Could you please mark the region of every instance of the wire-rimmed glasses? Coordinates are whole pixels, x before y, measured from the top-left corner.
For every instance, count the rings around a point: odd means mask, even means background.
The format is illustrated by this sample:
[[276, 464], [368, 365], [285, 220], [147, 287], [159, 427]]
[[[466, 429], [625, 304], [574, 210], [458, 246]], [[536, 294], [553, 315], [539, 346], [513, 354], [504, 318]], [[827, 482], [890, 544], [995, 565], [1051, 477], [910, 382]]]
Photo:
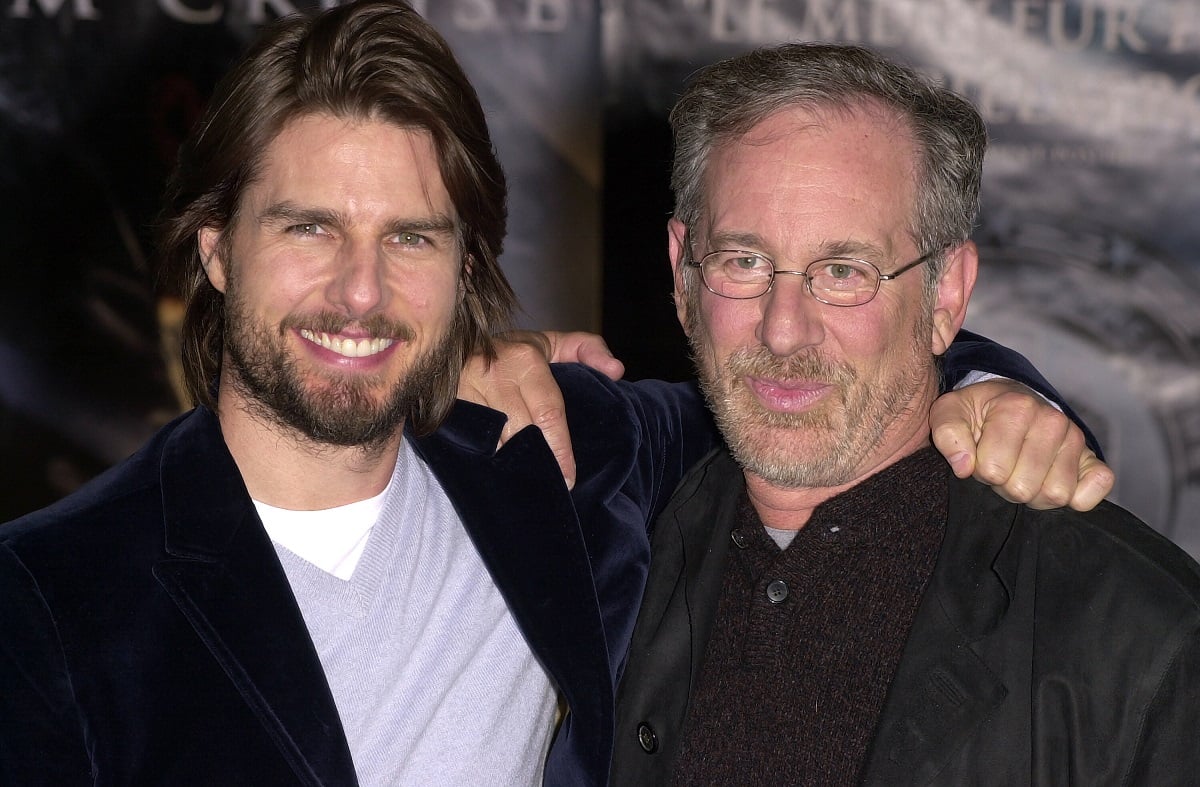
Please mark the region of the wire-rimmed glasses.
[[773, 259], [757, 252], [732, 249], [711, 251], [698, 259], [688, 259], [687, 264], [699, 268], [703, 282], [709, 291], [719, 296], [734, 299], [750, 299], [760, 297], [771, 290], [777, 273], [804, 276], [806, 289], [816, 300], [832, 306], [849, 307], [862, 305], [872, 300], [878, 292], [881, 282], [891, 280], [933, 258], [940, 250], [928, 253], [888, 274], [882, 273], [874, 264], [857, 258], [837, 256], [814, 260], [803, 270], [778, 270]]

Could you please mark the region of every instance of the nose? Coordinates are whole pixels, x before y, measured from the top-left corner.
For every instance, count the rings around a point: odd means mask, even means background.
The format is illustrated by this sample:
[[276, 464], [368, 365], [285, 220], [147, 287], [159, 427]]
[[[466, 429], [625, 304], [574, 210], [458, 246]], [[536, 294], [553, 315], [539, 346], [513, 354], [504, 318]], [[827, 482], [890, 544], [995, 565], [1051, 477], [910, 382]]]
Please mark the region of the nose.
[[328, 298], [331, 304], [342, 309], [347, 315], [355, 318], [364, 316], [385, 305], [387, 294], [385, 271], [386, 260], [376, 243], [347, 238], [340, 246], [334, 261], [335, 270], [329, 285]]
[[824, 337], [824, 330], [820, 312], [820, 305], [807, 290], [808, 282], [802, 271], [787, 271], [777, 270], [771, 290], [760, 298], [762, 309], [758, 339], [776, 357], [787, 357], [801, 350], [820, 343]]

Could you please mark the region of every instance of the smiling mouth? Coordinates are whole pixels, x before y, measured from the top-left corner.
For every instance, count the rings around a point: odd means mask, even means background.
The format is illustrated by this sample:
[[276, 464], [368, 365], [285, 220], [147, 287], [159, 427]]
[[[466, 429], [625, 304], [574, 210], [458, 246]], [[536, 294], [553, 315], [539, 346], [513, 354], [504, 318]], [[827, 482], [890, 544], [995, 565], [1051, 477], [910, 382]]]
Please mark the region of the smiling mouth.
[[372, 356], [382, 352], [394, 344], [396, 340], [388, 338], [367, 338], [357, 339], [336, 337], [324, 332], [316, 332], [306, 329], [300, 329], [299, 333], [301, 337], [330, 351], [349, 358], [359, 358]]

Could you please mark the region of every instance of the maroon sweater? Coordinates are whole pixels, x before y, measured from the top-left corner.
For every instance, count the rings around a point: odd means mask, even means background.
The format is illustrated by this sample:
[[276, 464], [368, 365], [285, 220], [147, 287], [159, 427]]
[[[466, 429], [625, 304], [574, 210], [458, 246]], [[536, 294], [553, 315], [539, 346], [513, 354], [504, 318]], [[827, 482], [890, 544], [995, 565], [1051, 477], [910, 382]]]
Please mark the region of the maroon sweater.
[[742, 500], [711, 639], [707, 644], [703, 668], [690, 703], [682, 744], [674, 770], [678, 785], [849, 785], [857, 781], [894, 672], [941, 545], [946, 520], [947, 472], [944, 460], [932, 449], [924, 449], [819, 506], [788, 548], [780, 550], [767, 534], [747, 498]]

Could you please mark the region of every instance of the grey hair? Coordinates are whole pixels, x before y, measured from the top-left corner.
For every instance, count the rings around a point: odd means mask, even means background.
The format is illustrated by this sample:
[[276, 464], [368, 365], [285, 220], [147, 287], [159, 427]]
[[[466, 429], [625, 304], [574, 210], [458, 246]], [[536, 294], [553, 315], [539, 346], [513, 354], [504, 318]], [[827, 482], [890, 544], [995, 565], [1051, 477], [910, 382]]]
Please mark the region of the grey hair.
[[[861, 46], [817, 43], [790, 43], [756, 50], [710, 65], [695, 73], [670, 115], [675, 147], [672, 182], [675, 198], [675, 217], [689, 228], [696, 227], [705, 207], [704, 178], [709, 157], [715, 149], [737, 140], [776, 112], [796, 106], [814, 110], [851, 110], [873, 101], [891, 109], [907, 122], [918, 150], [919, 164], [915, 211], [909, 231], [922, 254], [928, 254], [968, 240], [979, 209], [979, 193], [987, 135], [981, 116], [970, 102], [911, 69], [900, 66]], [[936, 254], [926, 268], [927, 289], [936, 281], [944, 265], [945, 254]]]

